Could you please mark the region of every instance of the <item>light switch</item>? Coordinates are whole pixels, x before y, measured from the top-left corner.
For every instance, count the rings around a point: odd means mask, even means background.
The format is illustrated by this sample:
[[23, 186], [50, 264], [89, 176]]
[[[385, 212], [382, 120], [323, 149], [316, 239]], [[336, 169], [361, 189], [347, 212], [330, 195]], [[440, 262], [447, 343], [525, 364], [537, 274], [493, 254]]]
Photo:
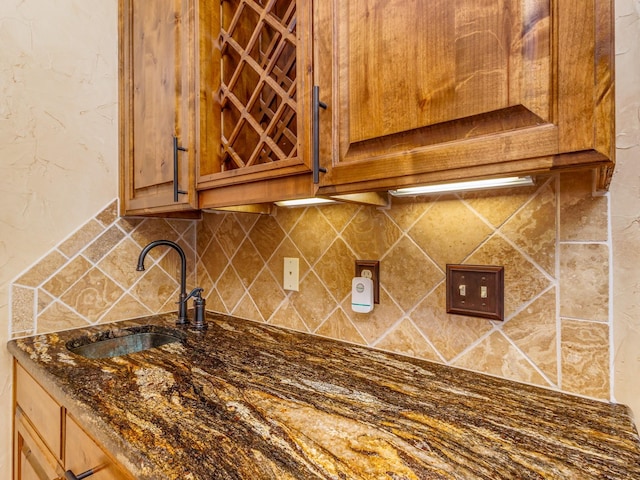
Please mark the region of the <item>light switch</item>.
[[285, 257], [284, 260], [283, 287], [286, 290], [295, 291], [299, 291], [299, 258], [295, 258]]
[[487, 318], [495, 320], [504, 320], [504, 267], [500, 266], [470, 265], [446, 265], [446, 295], [447, 313]]

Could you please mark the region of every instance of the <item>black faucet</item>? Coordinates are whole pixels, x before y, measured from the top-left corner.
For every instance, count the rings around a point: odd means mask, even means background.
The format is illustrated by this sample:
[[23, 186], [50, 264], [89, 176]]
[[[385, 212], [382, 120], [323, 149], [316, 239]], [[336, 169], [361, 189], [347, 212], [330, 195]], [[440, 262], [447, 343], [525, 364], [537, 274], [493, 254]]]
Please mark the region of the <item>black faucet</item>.
[[180, 292], [178, 306], [178, 318], [176, 322], [177, 325], [185, 325], [189, 323], [186, 312], [187, 310], [186, 275], [186, 257], [184, 252], [180, 246], [174, 242], [167, 240], [158, 240], [153, 241], [143, 248], [138, 258], [137, 271], [144, 271], [144, 260], [148, 252], [153, 248], [160, 245], [163, 245], [171, 247], [177, 251], [180, 256], [181, 262], [180, 287]]

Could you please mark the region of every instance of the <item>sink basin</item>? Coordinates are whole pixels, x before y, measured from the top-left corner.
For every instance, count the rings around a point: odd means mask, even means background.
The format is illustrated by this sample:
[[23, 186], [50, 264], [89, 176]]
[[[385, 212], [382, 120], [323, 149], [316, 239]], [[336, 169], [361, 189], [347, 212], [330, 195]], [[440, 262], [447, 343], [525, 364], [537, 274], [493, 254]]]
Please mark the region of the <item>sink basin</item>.
[[114, 357], [139, 352], [172, 343], [184, 341], [185, 334], [177, 330], [159, 326], [146, 325], [143, 326], [119, 329], [112, 329], [93, 335], [87, 335], [73, 339], [66, 344], [67, 349], [73, 353], [92, 359]]

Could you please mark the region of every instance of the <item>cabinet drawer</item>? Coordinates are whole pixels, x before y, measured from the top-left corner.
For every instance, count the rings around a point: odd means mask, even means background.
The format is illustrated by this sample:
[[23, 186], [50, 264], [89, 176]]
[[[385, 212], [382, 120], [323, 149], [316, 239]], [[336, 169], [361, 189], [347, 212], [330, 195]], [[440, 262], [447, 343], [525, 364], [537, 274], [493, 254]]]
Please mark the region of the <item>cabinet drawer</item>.
[[16, 362], [15, 390], [16, 394], [16, 402], [32, 425], [37, 425], [37, 432], [51, 452], [55, 455], [57, 459], [62, 459], [62, 407]]
[[63, 474], [61, 467], [40, 438], [36, 432], [26, 419], [23, 412], [18, 408], [15, 415], [14, 480], [58, 480]]
[[66, 423], [66, 432], [65, 436], [66, 440], [65, 465], [66, 470], [71, 470], [76, 476], [90, 469], [94, 469], [95, 473], [91, 476], [91, 480], [131, 480], [132, 477], [122, 472], [107, 455], [79, 425], [67, 414]]

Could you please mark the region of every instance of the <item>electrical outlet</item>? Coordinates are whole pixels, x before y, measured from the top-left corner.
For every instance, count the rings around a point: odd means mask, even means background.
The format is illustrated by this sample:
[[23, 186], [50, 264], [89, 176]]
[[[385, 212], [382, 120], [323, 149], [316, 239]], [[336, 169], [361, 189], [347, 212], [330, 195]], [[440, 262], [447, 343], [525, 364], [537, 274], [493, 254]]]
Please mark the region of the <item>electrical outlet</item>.
[[285, 257], [284, 260], [283, 287], [286, 290], [295, 291], [299, 291], [299, 258], [295, 258]]
[[504, 320], [504, 267], [500, 266], [468, 265], [446, 265], [446, 295], [447, 313], [487, 318], [495, 320]]
[[379, 304], [380, 291], [379, 272], [379, 266], [380, 262], [372, 260], [355, 260], [355, 276], [358, 277], [371, 278], [373, 283], [374, 295], [374, 303]]

